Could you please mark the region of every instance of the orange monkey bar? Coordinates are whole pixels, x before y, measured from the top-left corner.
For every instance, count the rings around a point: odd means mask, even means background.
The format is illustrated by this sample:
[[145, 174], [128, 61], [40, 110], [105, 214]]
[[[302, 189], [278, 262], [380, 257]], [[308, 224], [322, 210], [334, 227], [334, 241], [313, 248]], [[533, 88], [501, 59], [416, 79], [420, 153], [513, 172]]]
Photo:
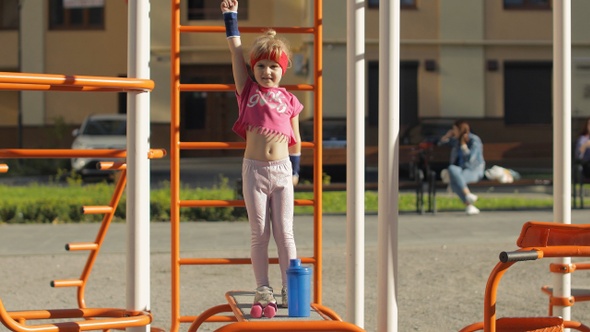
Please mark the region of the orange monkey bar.
[[[179, 88], [181, 92], [188, 91], [201, 91], [205, 92], [228, 91], [235, 91], [235, 84], [180, 84]], [[285, 85], [281, 86], [289, 90], [313, 91], [314, 87], [308, 84], [298, 84], [296, 85]]]
[[0, 157], [7, 158], [79, 158], [92, 157], [115, 158], [125, 158], [126, 154], [126, 150], [105, 149], [85, 150], [63, 149], [0, 149]]
[[[189, 32], [196, 33], [194, 32], [207, 33], [225, 33], [225, 27], [221, 26], [179, 26], [179, 32]], [[319, 31], [313, 27], [272, 27], [278, 33], [300, 33], [313, 34]], [[264, 32], [267, 28], [255, 27], [240, 27], [240, 32], [247, 33], [260, 33]]]
[[[126, 158], [126, 150], [114, 149], [97, 149], [93, 150], [71, 149], [0, 149], [0, 157], [7, 158], [80, 158], [91, 157], [114, 158]], [[151, 149], [148, 153], [148, 159], [154, 159], [163, 158], [166, 154], [166, 150], [162, 149]]]
[[590, 246], [579, 244], [583, 243], [587, 244], [590, 237], [590, 225], [581, 225], [561, 224], [553, 222], [543, 222], [529, 221], [523, 225], [517, 244], [521, 249], [510, 252], [501, 252], [500, 257], [500, 262], [496, 264], [489, 276], [484, 297], [484, 318], [483, 322], [474, 323], [461, 329], [460, 332], [468, 332], [482, 330], [486, 332], [506, 331], [510, 328], [520, 327], [522, 331], [562, 331], [566, 328], [571, 328], [581, 331], [590, 332], [590, 327], [575, 321], [565, 321], [560, 317], [506, 317], [498, 319], [496, 313], [497, 291], [500, 281], [507, 270], [517, 262], [521, 261], [561, 257], [590, 257]]
[[[223, 149], [245, 149], [245, 142], [179, 142], [178, 145], [180, 149], [193, 150]], [[302, 142], [301, 144], [302, 148], [314, 148], [316, 144], [309, 142]]]
[[[0, 322], [12, 331], [80, 331], [122, 329], [145, 326], [151, 323], [152, 317], [150, 312], [111, 308], [86, 308], [84, 296], [85, 287], [91, 271], [126, 184], [126, 168], [124, 164], [111, 162], [101, 166], [102, 169], [120, 170], [122, 173], [118, 180], [114, 194], [108, 206], [83, 207], [84, 213], [100, 213], [105, 214], [95, 242], [89, 243], [71, 243], [66, 245], [66, 250], [87, 250], [91, 252], [80, 278], [76, 280], [56, 280], [51, 283], [53, 287], [78, 287], [77, 295], [79, 308], [69, 309], [14, 311], [8, 312], [0, 299]], [[146, 79], [88, 76], [60, 75], [0, 72], [0, 90], [36, 90], [81, 91], [130, 92], [149, 92], [154, 88], [154, 82]], [[83, 157], [126, 158], [126, 150], [105, 149], [89, 150], [54, 149], [0, 149], [0, 158], [79, 158]], [[161, 158], [167, 154], [164, 149], [153, 149], [148, 152], [148, 159]], [[57, 320], [61, 322], [32, 325], [25, 323], [29, 320]], [[0, 172], [4, 172], [8, 169], [6, 165], [1, 165]]]
[[37, 74], [14, 72], [0, 72], [0, 90], [44, 90], [67, 91], [95, 91], [118, 92], [124, 92], [128, 91], [143, 92], [151, 91], [154, 87], [154, 83], [152, 80], [133, 78], [124, 78], [97, 76], [66, 75], [44, 74]]

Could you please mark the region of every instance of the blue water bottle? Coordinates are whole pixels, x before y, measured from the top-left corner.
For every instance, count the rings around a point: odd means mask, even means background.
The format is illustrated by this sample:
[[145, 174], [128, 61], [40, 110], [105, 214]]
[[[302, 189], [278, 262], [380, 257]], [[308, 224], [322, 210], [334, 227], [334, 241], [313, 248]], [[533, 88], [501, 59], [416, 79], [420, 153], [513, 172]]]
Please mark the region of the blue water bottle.
[[289, 268], [287, 270], [288, 286], [287, 284], [288, 296], [288, 313], [290, 317], [310, 317], [310, 286], [311, 268], [301, 266], [301, 259], [291, 259]]

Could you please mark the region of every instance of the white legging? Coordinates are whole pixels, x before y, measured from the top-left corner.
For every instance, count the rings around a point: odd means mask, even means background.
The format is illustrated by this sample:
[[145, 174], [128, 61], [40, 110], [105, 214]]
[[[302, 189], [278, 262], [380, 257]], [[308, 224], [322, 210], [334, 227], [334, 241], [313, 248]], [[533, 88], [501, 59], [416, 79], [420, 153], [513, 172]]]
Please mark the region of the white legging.
[[286, 287], [287, 283], [286, 271], [289, 265], [289, 261], [297, 257], [293, 231], [294, 195], [291, 161], [287, 158], [276, 161], [258, 161], [244, 158], [242, 167], [243, 189], [243, 194], [251, 230], [251, 259], [257, 286], [270, 286], [268, 274], [269, 264], [268, 247], [271, 227], [277, 248], [282, 280], [282, 286]]

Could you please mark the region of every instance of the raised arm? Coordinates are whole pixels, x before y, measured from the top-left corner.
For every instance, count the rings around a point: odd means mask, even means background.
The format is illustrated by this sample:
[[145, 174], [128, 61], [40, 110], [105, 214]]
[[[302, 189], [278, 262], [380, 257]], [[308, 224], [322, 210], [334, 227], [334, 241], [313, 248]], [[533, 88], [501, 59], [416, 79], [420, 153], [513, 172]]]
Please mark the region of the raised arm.
[[241, 96], [248, 74], [243, 52], [242, 45], [237, 22], [238, 0], [223, 0], [221, 3], [221, 10], [223, 14], [226, 28], [226, 34], [229, 48], [231, 53], [232, 63], [232, 70], [237, 93]]

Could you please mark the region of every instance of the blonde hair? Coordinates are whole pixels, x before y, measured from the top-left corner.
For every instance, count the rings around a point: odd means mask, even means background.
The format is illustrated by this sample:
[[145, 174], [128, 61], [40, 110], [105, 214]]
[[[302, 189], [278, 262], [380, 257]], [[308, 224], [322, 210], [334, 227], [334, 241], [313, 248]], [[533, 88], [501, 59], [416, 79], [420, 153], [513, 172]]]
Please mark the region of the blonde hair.
[[258, 59], [269, 59], [280, 63], [281, 56], [284, 52], [288, 60], [288, 64], [287, 68], [291, 68], [291, 52], [287, 41], [281, 38], [276, 36], [276, 31], [272, 29], [268, 29], [265, 33], [256, 39], [253, 44], [250, 53], [250, 63]]

